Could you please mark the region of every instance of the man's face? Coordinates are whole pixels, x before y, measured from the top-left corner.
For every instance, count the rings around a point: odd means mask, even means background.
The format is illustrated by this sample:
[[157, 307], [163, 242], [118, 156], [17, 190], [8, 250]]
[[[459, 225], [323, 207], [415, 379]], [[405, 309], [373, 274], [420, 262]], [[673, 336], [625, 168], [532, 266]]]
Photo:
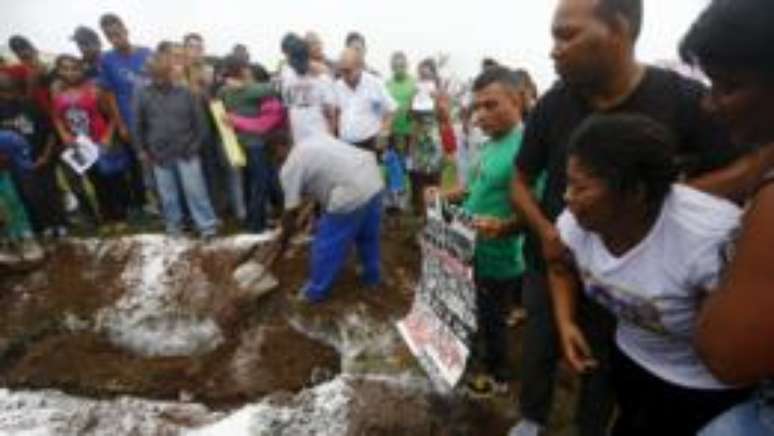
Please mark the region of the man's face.
[[173, 73], [173, 63], [170, 55], [162, 55], [152, 61], [150, 65], [150, 72], [153, 82], [158, 85], [165, 86], [172, 83]]
[[131, 48], [126, 27], [122, 24], [118, 23], [114, 23], [103, 27], [103, 32], [106, 38], [116, 50], [127, 50]]
[[318, 36], [314, 35], [309, 35], [306, 39], [307, 47], [308, 45], [309, 55], [311, 59], [319, 60], [323, 60], [325, 57], [323, 44], [321, 40]]
[[361, 57], [365, 58], [366, 53], [366, 49], [365, 42], [361, 39], [354, 39], [349, 43], [347, 47], [353, 49], [359, 53]]
[[488, 135], [497, 138], [507, 134], [520, 122], [521, 112], [521, 104], [518, 90], [510, 89], [499, 82], [495, 82], [476, 92], [474, 98], [474, 117], [477, 121], [480, 128]]
[[585, 87], [594, 86], [604, 79], [605, 71], [609, 69], [611, 51], [616, 37], [608, 26], [599, 16], [596, 11], [597, 0], [561, 0], [555, 13], [552, 26], [554, 45], [551, 53], [557, 74], [567, 83], [572, 86]]
[[37, 50], [33, 46], [25, 45], [14, 50], [14, 53], [21, 62], [26, 64], [33, 63], [37, 60], [38, 54]]
[[97, 40], [82, 40], [77, 42], [78, 49], [81, 53], [83, 58], [87, 60], [92, 60], [96, 59], [100, 56], [101, 52], [101, 43]]
[[753, 144], [768, 143], [774, 141], [774, 125], [771, 121], [774, 117], [774, 80], [749, 71], [717, 68], [707, 68], [707, 73], [711, 80], [713, 85], [711, 93], [707, 96], [704, 102], [705, 109], [728, 127], [735, 142], [742, 144]]
[[340, 64], [339, 71], [342, 77], [346, 83], [353, 87], [358, 85], [361, 76], [362, 68], [356, 51], [350, 51], [343, 56]]
[[196, 38], [192, 38], [185, 42], [184, 51], [185, 49], [185, 55], [189, 61], [198, 61], [203, 58], [205, 49], [203, 41]]
[[393, 73], [396, 77], [401, 78], [405, 77], [407, 72], [408, 67], [408, 63], [406, 57], [402, 55], [397, 55], [393, 57], [391, 65]]

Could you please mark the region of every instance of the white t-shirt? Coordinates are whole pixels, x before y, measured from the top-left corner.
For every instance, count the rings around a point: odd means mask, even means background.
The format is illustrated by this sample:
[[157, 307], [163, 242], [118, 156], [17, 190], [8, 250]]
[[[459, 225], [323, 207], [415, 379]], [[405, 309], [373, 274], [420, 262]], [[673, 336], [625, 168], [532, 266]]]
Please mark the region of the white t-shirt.
[[340, 110], [339, 133], [342, 140], [351, 143], [357, 143], [373, 138], [379, 134], [385, 117], [397, 110], [398, 106], [382, 81], [371, 74], [366, 72], [362, 72], [360, 81], [354, 90], [342, 79], [337, 80], [335, 87], [338, 106]]
[[281, 170], [280, 178], [285, 198], [285, 207], [291, 209], [299, 206], [303, 195], [309, 195], [323, 206], [327, 213], [348, 213], [364, 205], [384, 188], [382, 177], [374, 154], [338, 140], [330, 135], [316, 135], [293, 147]]
[[558, 219], [557, 226], [563, 241], [573, 253], [587, 295], [614, 313], [619, 321], [616, 336], [617, 343], [623, 352], [648, 371], [672, 384], [695, 389], [723, 389], [729, 387], [713, 377], [698, 356], [693, 343], [697, 314], [704, 299], [717, 286], [724, 263], [722, 251], [740, 220], [741, 210], [731, 203], [682, 185], [674, 185], [664, 204], [660, 215], [650, 232], [639, 244], [620, 257], [612, 256], [598, 235], [583, 229], [568, 209]]
[[434, 96], [437, 91], [436, 84], [431, 80], [426, 80], [422, 81], [419, 81], [416, 86], [417, 90], [412, 103], [412, 110], [420, 112], [431, 112], [435, 110], [435, 103]]
[[316, 77], [309, 73], [300, 77], [293, 69], [288, 67], [283, 69], [281, 76], [281, 85], [283, 100], [288, 110], [294, 142], [297, 144], [309, 137], [319, 134], [331, 133], [325, 114], [325, 107], [335, 107], [336, 103], [333, 81], [327, 76]]

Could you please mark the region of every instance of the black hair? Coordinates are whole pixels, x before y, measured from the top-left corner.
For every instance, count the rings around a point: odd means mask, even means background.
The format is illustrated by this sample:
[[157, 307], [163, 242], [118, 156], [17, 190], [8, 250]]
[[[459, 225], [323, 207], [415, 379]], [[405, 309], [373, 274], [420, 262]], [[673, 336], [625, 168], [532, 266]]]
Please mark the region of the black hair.
[[281, 44], [283, 53], [287, 56], [289, 66], [299, 75], [304, 75], [309, 71], [310, 63], [310, 58], [308, 46], [305, 40], [296, 34], [290, 33], [284, 37]]
[[163, 40], [157, 44], [155, 52], [163, 54], [169, 53], [169, 51], [173, 48], [174, 44], [172, 41], [168, 40]]
[[21, 50], [28, 49], [35, 49], [34, 45], [33, 45], [29, 39], [21, 35], [14, 35], [9, 38], [8, 43], [9, 48], [15, 53]]
[[353, 42], [360, 40], [364, 46], [366, 42], [365, 38], [361, 33], [353, 31], [353, 32], [348, 33], [345, 40], [345, 44], [348, 48]]
[[482, 69], [487, 69], [497, 67], [499, 66], [499, 63], [495, 60], [492, 58], [487, 58], [489, 57], [482, 59]]
[[643, 0], [600, 0], [597, 6], [597, 11], [601, 18], [610, 23], [614, 23], [619, 16], [624, 18], [628, 22], [630, 26], [632, 40], [636, 41], [639, 37], [641, 33], [643, 20]]
[[610, 189], [621, 194], [636, 192], [641, 188], [645, 188], [645, 200], [651, 211], [659, 210], [679, 174], [676, 163], [675, 156], [678, 141], [668, 128], [644, 115], [620, 113], [592, 115], [577, 128], [570, 138], [569, 155], [577, 157], [596, 176], [602, 179]]
[[221, 65], [224, 78], [225, 77], [233, 77], [240, 76], [245, 68], [249, 68], [249, 63], [240, 57], [234, 55], [230, 55], [225, 57]]
[[106, 13], [101, 16], [99, 21], [101, 29], [104, 29], [110, 26], [117, 25], [125, 27], [123, 22], [121, 18], [117, 15], [113, 13]]
[[431, 71], [433, 76], [434, 80], [438, 80], [439, 78], [437, 65], [434, 59], [430, 58], [425, 58], [427, 59], [422, 60], [418, 66], [418, 69], [427, 68]]
[[68, 54], [60, 54], [55, 60], [54, 66], [57, 71], [61, 66], [61, 64], [67, 61], [73, 62], [83, 66], [83, 60], [76, 56]]
[[511, 89], [519, 89], [523, 84], [519, 75], [515, 74], [513, 70], [501, 66], [497, 66], [485, 70], [473, 81], [473, 91], [478, 92], [495, 83], [499, 83]]
[[203, 42], [203, 38], [201, 34], [193, 32], [189, 33], [184, 36], [183, 41], [184, 44], [188, 44], [189, 42], [194, 40], [199, 42]]
[[692, 26], [680, 44], [679, 52], [683, 60], [690, 64], [703, 67], [714, 66], [749, 69], [757, 71], [774, 80], [774, 4], [769, 0], [713, 0]]
[[271, 81], [271, 76], [264, 66], [260, 64], [250, 64], [249, 67], [254, 80], [260, 83], [265, 83]]
[[71, 39], [77, 43], [82, 43], [91, 42], [100, 43], [101, 41], [99, 36], [95, 30], [86, 26], [78, 26], [75, 31]]

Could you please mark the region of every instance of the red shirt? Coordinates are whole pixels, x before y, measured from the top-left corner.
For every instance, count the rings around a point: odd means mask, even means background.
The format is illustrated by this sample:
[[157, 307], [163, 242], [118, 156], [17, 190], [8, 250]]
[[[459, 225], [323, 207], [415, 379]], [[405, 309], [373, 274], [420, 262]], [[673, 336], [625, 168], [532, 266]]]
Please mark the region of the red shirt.
[[49, 86], [43, 78], [36, 72], [34, 68], [26, 64], [19, 63], [10, 66], [2, 67], [1, 71], [5, 73], [15, 80], [24, 84], [26, 92], [29, 92], [29, 96], [42, 112], [50, 117], [52, 109], [51, 92]]
[[89, 82], [77, 88], [63, 90], [55, 95], [53, 105], [54, 119], [66, 126], [70, 134], [74, 136], [82, 134], [87, 136], [96, 143], [101, 143], [109, 125], [105, 116], [100, 109], [98, 91], [95, 85]]

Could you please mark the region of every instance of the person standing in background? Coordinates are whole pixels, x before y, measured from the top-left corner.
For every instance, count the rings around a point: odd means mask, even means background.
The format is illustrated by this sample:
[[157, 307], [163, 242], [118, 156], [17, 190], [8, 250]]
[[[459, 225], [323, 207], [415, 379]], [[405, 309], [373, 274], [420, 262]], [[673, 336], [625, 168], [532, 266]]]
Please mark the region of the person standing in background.
[[127, 173], [129, 161], [127, 152], [123, 148], [115, 149], [113, 144], [114, 124], [108, 115], [109, 111], [106, 97], [97, 85], [87, 78], [83, 60], [67, 55], [61, 55], [56, 62], [56, 72], [61, 84], [60, 89], [54, 93], [54, 103], [53, 120], [61, 140], [65, 147], [75, 147], [79, 137], [90, 139], [100, 150], [100, 156], [96, 163], [86, 173], [94, 188], [100, 213], [102, 230], [108, 233], [121, 233], [126, 230], [127, 206], [129, 193]]
[[26, 98], [22, 84], [0, 72], [0, 128], [18, 133], [23, 136], [29, 148], [27, 152], [33, 161], [32, 167], [21, 171], [13, 171], [14, 179], [18, 186], [22, 199], [27, 207], [34, 229], [47, 238], [66, 236], [68, 224], [63, 202], [63, 195], [57, 183], [56, 174], [56, 157], [55, 153], [56, 139], [50, 116], [42, 111], [34, 104]]
[[174, 81], [174, 62], [170, 55], [157, 54], [149, 63], [152, 76], [152, 84], [139, 90], [135, 97], [133, 111], [135, 115], [133, 129], [134, 146], [138, 156], [152, 167], [158, 186], [167, 232], [170, 236], [178, 236], [182, 233], [183, 212], [180, 200], [184, 199], [193, 220], [201, 236], [207, 239], [214, 237], [217, 232], [218, 221], [211, 206], [200, 164], [199, 151], [206, 137], [207, 120], [201, 104], [190, 90]]
[[151, 55], [151, 51], [147, 48], [132, 45], [129, 38], [129, 33], [123, 21], [116, 14], [105, 14], [100, 19], [100, 25], [104, 35], [114, 48], [102, 56], [99, 86], [113, 96], [109, 97], [112, 116], [116, 125], [116, 130], [120, 145], [129, 148], [132, 159], [130, 169], [130, 218], [140, 219], [144, 218], [144, 209], [147, 203], [147, 188], [152, 188], [153, 184], [149, 174], [145, 175], [142, 164], [134, 153], [134, 149], [129, 146], [132, 142], [130, 127], [134, 122], [134, 116], [132, 104], [134, 93], [148, 82], [144, 67]]
[[393, 116], [398, 107], [381, 80], [365, 71], [361, 51], [353, 48], [347, 48], [342, 55], [339, 70], [341, 77], [337, 82], [335, 88], [338, 107], [338, 116], [337, 131], [339, 136], [343, 141], [373, 152], [382, 151], [391, 132]]
[[76, 44], [81, 54], [81, 59], [85, 67], [85, 78], [88, 80], [96, 80], [100, 77], [101, 71], [102, 43], [97, 32], [90, 28], [85, 26], [79, 26], [73, 34], [72, 39]]

